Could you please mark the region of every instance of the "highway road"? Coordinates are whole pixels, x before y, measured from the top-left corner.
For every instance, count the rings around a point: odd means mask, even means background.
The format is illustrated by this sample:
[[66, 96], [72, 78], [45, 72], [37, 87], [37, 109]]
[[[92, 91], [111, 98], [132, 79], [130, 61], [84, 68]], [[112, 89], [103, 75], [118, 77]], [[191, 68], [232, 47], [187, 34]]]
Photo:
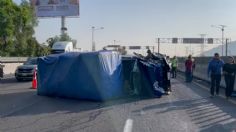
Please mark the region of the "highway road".
[[30, 89], [31, 82], [16, 82], [15, 80], [1, 81], [0, 86], [0, 132], [58, 132], [56, 131], [73, 132], [215, 132], [233, 132], [236, 128], [236, 103], [235, 99], [226, 100], [224, 97], [220, 96], [212, 98], [209, 97], [209, 92], [206, 86], [195, 83], [189, 84], [184, 83], [182, 79], [172, 79], [172, 86], [173, 92], [168, 96], [164, 96], [161, 98], [146, 99], [128, 98], [104, 102], [99, 102], [83, 101], [67, 99], [46, 97], [37, 95], [36, 90]]

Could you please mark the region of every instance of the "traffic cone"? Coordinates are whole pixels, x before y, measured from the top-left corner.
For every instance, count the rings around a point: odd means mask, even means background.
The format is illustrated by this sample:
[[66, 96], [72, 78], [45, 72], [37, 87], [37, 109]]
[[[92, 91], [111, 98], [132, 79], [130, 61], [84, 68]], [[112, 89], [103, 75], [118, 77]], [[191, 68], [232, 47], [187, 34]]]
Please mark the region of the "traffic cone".
[[36, 69], [34, 69], [33, 77], [32, 84], [32, 89], [37, 89], [37, 76]]

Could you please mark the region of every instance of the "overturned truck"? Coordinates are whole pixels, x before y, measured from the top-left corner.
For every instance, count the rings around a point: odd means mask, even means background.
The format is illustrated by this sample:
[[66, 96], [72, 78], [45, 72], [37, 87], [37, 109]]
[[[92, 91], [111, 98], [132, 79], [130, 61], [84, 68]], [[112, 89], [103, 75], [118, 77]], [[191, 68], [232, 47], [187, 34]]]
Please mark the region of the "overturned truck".
[[124, 97], [131, 96], [157, 97], [161, 97], [163, 93], [162, 87], [163, 87], [163, 68], [161, 60], [156, 63], [148, 61], [143, 60], [136, 56], [126, 57], [122, 57], [118, 52], [108, 51], [101, 51], [99, 52], [78, 53], [74, 52], [61, 54], [51, 55], [44, 57], [39, 58], [38, 65], [38, 72], [37, 76], [38, 84], [38, 95], [79, 99], [102, 101]]

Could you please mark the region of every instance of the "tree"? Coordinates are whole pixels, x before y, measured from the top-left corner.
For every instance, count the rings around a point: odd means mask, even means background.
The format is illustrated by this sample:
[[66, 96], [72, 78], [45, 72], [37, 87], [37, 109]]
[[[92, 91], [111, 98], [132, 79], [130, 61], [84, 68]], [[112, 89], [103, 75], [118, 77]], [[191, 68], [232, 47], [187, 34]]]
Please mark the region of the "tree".
[[[15, 51], [18, 55], [25, 56], [30, 55], [25, 53], [27, 53], [32, 52], [27, 50], [36, 50], [34, 44], [29, 43], [35, 38], [31, 37], [34, 35], [34, 28], [37, 24], [37, 20], [33, 13], [34, 11], [29, 2], [25, 0], [22, 0], [22, 3], [19, 5], [18, 12], [15, 16], [15, 37], [16, 38], [14, 42], [15, 46]], [[28, 47], [33, 46], [31, 49]], [[38, 43], [37, 41], [36, 43]]]
[[14, 19], [14, 14], [16, 13], [17, 5], [15, 4], [10, 0], [1, 0], [0, 3], [0, 36], [1, 40], [0, 41], [0, 49], [1, 53], [0, 55], [7, 55], [7, 53], [12, 46], [12, 42], [14, 35], [14, 26], [15, 28]]
[[50, 48], [48, 46], [42, 45], [37, 45], [36, 48], [37, 49], [35, 55], [36, 56], [44, 56], [50, 54]]
[[52, 48], [53, 44], [56, 42], [60, 41], [60, 38], [57, 36], [49, 38], [45, 41], [48, 43], [48, 47]]
[[55, 36], [47, 39], [47, 41], [48, 47], [52, 48], [52, 47], [55, 42], [62, 41], [71, 41], [73, 44], [74, 49], [76, 46], [77, 41], [73, 39], [67, 34], [66, 33], [62, 35], [61, 34], [59, 38], [59, 36]]
[[5, 56], [33, 56], [35, 55], [36, 45], [40, 45], [39, 44], [35, 38], [33, 37], [34, 33], [34, 27], [37, 26], [37, 18], [35, 17], [33, 8], [27, 0], [22, 0], [21, 4], [19, 5], [15, 4], [12, 0], [1, 0], [0, 3], [0, 51], [0, 55]]
[[60, 36], [60, 41], [71, 41], [72, 40], [70, 36], [66, 33], [65, 33], [61, 35]]

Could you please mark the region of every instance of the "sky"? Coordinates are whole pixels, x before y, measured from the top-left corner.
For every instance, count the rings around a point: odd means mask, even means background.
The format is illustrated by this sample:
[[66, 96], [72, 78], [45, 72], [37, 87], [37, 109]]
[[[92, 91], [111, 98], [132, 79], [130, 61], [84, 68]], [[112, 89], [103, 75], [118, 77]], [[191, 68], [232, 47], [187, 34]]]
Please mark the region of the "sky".
[[[83, 48], [85, 50], [91, 50], [92, 26], [98, 27], [104, 27], [104, 30], [95, 30], [95, 41], [98, 48], [111, 44], [115, 44], [124, 45], [139, 45], [143, 46], [152, 45], [156, 45], [155, 38], [171, 38], [176, 37], [180, 38], [187, 37], [200, 37], [200, 34], [207, 34], [207, 37], [221, 38], [221, 33], [220, 29], [211, 27], [211, 25], [226, 25], [225, 32], [225, 36], [232, 40], [236, 40], [236, 18], [235, 14], [236, 10], [236, 0], [80, 0], [80, 16], [76, 18], [66, 18], [66, 26], [68, 30], [67, 32], [72, 38], [77, 40], [77, 47]], [[35, 36], [40, 43], [44, 43], [47, 39], [56, 35], [60, 35], [61, 22], [60, 18], [39, 18], [39, 24], [35, 29]], [[12, 0], [18, 4], [22, 0]]]

